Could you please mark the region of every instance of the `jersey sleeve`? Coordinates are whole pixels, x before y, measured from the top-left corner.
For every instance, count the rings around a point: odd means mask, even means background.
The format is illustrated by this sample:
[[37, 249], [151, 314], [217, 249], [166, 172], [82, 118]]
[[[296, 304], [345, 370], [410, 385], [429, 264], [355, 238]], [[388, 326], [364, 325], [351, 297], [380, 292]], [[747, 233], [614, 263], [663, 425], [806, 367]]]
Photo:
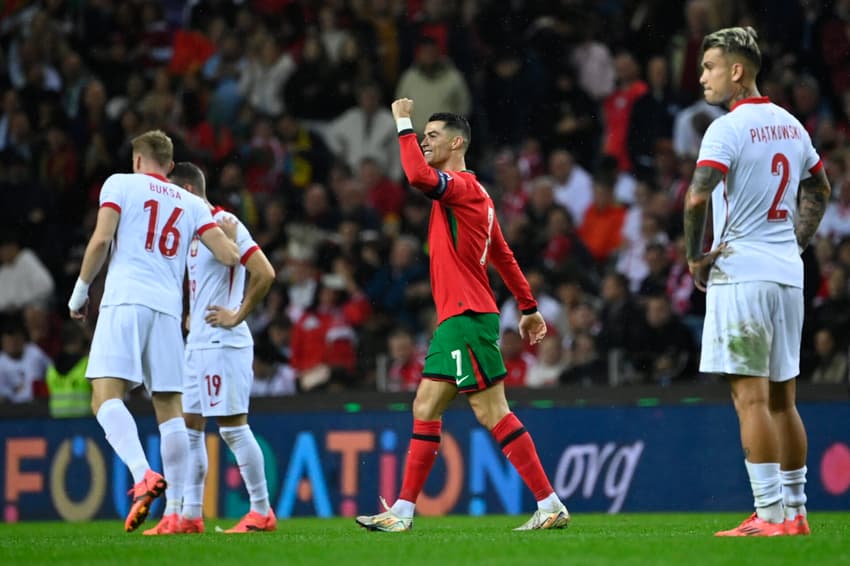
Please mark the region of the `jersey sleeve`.
[[195, 219], [195, 232], [200, 236], [208, 230], [217, 226], [215, 221], [209, 208], [203, 200], [199, 199], [193, 199]]
[[490, 260], [510, 291], [516, 299], [518, 307], [523, 314], [531, 314], [537, 310], [537, 303], [533, 296], [530, 286], [519, 266], [512, 251], [505, 240], [497, 219], [492, 226]]
[[800, 175], [800, 180], [806, 179], [818, 173], [823, 167], [822, 161], [814, 146], [808, 133], [801, 125], [799, 129], [805, 133], [805, 144], [803, 168]]
[[696, 166], [701, 167], [708, 166], [716, 169], [726, 175], [732, 163], [733, 157], [738, 154], [737, 136], [729, 121], [724, 119], [718, 119], [713, 121], [706, 131], [701, 144]]
[[237, 239], [236, 243], [239, 249], [240, 257], [240, 264], [245, 265], [251, 256], [260, 249], [258, 244], [253, 239], [250, 233], [241, 221], [237, 220], [238, 224], [237, 229]]
[[114, 174], [106, 179], [100, 191], [99, 202], [99, 207], [108, 207], [113, 209], [120, 213], [124, 204], [124, 197], [125, 191], [121, 191], [121, 178], [119, 174]]

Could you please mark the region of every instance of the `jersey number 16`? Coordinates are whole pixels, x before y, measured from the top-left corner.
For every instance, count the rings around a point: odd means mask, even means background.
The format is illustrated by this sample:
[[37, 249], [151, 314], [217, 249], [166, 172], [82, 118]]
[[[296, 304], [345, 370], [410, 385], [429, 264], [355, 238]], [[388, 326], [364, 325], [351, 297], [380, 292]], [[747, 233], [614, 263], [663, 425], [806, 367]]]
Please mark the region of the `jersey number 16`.
[[[178, 251], [181, 235], [176, 225], [183, 212], [183, 208], [175, 207], [162, 228], [158, 240], [158, 248], [161, 254], [168, 258], [174, 257]], [[145, 250], [149, 252], [154, 252], [154, 241], [157, 235], [158, 201], [152, 199], [144, 202], [144, 209], [149, 212], [149, 217], [148, 228], [145, 243]]]

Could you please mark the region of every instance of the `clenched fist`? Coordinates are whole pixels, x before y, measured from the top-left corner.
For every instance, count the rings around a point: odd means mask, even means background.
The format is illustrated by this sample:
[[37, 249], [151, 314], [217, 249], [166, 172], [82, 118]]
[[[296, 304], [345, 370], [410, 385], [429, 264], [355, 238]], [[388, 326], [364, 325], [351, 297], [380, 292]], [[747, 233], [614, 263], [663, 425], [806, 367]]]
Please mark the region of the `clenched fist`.
[[391, 106], [393, 116], [395, 120], [402, 118], [411, 118], [414, 104], [413, 99], [402, 98], [394, 101]]

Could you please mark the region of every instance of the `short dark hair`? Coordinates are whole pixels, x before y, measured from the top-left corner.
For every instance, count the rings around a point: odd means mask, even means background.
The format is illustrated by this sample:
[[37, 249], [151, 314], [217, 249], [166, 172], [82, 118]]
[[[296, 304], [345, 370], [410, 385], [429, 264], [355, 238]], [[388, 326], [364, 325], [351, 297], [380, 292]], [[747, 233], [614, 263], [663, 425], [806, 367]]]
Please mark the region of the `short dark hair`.
[[752, 65], [756, 73], [761, 69], [761, 53], [757, 43], [758, 37], [757, 33], [751, 26], [746, 27], [734, 27], [721, 29], [705, 36], [702, 45], [702, 53], [713, 48], [718, 48], [725, 53], [741, 56]]
[[471, 128], [466, 118], [458, 114], [446, 112], [439, 112], [431, 115], [428, 120], [429, 122], [438, 121], [444, 122], [446, 129], [450, 129], [459, 133], [464, 140], [465, 148], [468, 148], [471, 142]]
[[206, 194], [205, 182], [205, 178], [203, 173], [199, 167], [193, 163], [184, 161], [176, 163], [168, 179], [175, 184], [182, 186], [187, 183], [193, 185], [197, 191], [198, 195], [205, 198]]

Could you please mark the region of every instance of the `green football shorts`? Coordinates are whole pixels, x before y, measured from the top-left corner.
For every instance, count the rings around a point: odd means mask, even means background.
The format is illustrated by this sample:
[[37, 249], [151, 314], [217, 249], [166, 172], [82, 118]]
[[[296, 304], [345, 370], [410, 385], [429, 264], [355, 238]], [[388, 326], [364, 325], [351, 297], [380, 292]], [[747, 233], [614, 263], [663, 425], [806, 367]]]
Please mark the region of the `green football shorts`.
[[503, 379], [507, 372], [498, 343], [499, 335], [499, 315], [495, 313], [478, 313], [469, 312], [446, 319], [438, 326], [431, 341], [424, 365], [423, 376], [430, 379], [453, 382], [457, 385], [459, 392], [467, 393], [482, 390]]

